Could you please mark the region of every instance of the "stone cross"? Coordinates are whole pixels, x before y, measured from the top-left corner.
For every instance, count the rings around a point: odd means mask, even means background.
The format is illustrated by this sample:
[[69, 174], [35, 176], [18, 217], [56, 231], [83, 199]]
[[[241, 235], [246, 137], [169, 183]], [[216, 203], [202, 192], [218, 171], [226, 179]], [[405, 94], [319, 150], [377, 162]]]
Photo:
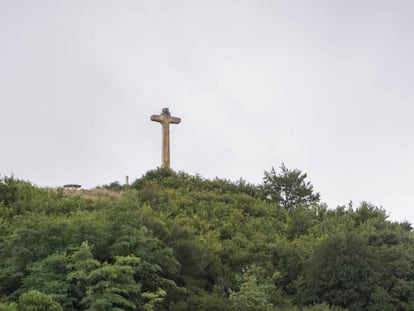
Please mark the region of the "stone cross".
[[172, 117], [170, 113], [168, 108], [163, 108], [162, 111], [161, 115], [152, 115], [151, 117], [151, 121], [155, 121], [161, 123], [162, 127], [162, 167], [166, 168], [170, 168], [170, 144], [169, 125], [172, 124], [179, 124], [181, 120], [181, 119], [176, 117]]

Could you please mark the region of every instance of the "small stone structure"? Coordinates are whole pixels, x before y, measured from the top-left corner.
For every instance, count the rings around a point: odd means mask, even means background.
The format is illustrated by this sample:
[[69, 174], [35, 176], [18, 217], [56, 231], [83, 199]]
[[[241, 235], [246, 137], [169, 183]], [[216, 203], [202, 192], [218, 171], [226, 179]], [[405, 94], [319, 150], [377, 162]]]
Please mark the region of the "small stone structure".
[[162, 127], [162, 167], [166, 168], [170, 168], [170, 143], [169, 124], [179, 124], [181, 121], [181, 119], [176, 117], [172, 117], [170, 113], [168, 108], [163, 108], [161, 115], [151, 115], [151, 121], [155, 121], [161, 123]]
[[63, 186], [64, 189], [73, 190], [78, 190], [80, 187], [81, 189], [81, 185], [75, 184], [67, 184]]

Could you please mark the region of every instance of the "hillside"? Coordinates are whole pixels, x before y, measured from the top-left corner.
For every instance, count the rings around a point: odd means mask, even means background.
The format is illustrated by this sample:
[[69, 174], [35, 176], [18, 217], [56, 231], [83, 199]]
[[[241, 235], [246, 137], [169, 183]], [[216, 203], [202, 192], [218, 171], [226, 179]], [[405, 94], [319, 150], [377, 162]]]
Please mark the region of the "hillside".
[[414, 235], [410, 224], [388, 221], [385, 211], [367, 203], [331, 209], [319, 201], [319, 194], [315, 192], [306, 175], [297, 170], [290, 171], [282, 165], [280, 174], [274, 170], [265, 173], [263, 185], [252, 185], [242, 180], [235, 182], [219, 179], [211, 180], [163, 169], [151, 170], [127, 188], [116, 183], [93, 190], [66, 191], [62, 189], [43, 189], [12, 177], [3, 177], [0, 182], [0, 310], [253, 310], [352, 310], [414, 310]]

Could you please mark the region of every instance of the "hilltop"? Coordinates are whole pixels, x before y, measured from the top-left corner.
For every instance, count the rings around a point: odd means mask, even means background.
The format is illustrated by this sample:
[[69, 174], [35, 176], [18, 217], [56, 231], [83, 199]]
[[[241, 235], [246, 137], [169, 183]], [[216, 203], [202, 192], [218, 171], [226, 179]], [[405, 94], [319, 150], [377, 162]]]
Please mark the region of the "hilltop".
[[358, 207], [346, 206], [330, 209], [320, 201], [306, 175], [298, 170], [290, 170], [282, 165], [280, 172], [273, 169], [265, 174], [262, 185], [252, 185], [242, 179], [236, 182], [220, 179], [211, 180], [165, 169], [151, 170], [128, 187], [115, 183], [91, 190], [66, 191], [62, 189], [44, 189], [11, 177], [3, 177], [0, 181], [0, 300], [0, 310], [241, 310], [412, 310], [414, 306], [414, 236], [410, 223], [389, 222], [384, 210], [363, 202]]

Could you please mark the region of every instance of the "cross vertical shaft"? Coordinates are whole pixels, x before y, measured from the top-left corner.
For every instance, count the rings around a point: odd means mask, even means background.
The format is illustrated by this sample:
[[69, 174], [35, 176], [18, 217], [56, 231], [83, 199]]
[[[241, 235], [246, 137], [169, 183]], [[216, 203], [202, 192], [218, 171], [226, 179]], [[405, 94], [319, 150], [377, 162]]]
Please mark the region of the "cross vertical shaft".
[[176, 117], [172, 117], [170, 113], [168, 108], [163, 108], [161, 115], [151, 115], [151, 121], [155, 121], [161, 123], [162, 127], [162, 167], [166, 168], [170, 168], [170, 141], [169, 124], [180, 124], [181, 119]]

